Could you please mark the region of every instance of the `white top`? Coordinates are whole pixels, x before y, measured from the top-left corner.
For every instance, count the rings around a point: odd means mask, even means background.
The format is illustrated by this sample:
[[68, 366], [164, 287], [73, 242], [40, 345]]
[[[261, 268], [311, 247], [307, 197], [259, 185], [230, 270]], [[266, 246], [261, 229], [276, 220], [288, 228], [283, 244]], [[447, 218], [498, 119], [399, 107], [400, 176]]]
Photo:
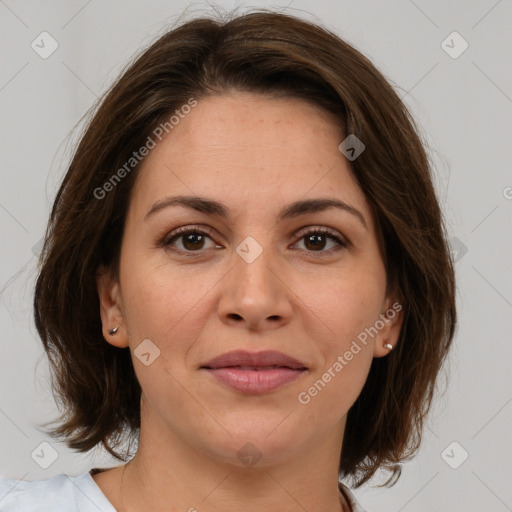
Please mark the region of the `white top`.
[[[73, 478], [65, 474], [60, 474], [45, 480], [36, 480], [31, 482], [0, 477], [0, 512], [116, 512], [116, 510], [103, 493], [92, 477], [89, 471]], [[352, 508], [352, 512], [365, 512], [357, 502], [347, 486], [340, 484]]]

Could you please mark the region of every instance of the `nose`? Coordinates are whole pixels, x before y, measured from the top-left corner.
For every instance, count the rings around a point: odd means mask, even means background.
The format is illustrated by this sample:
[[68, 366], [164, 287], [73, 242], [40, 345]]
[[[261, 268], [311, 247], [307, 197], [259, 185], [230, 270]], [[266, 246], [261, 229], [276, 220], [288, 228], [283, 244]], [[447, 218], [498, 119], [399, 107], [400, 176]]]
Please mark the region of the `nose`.
[[218, 312], [222, 322], [232, 326], [241, 326], [252, 331], [258, 331], [278, 328], [289, 322], [293, 311], [291, 299], [294, 295], [286, 281], [286, 277], [277, 268], [276, 260], [272, 258], [271, 250], [265, 248], [260, 256], [250, 263], [236, 255], [234, 265], [222, 281]]

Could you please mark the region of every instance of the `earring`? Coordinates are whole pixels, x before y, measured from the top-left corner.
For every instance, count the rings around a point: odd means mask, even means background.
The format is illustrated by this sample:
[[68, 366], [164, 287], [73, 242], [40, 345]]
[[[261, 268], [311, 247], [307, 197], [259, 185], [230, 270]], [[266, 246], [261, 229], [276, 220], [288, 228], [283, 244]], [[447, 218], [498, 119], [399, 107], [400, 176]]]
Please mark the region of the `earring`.
[[115, 335], [118, 331], [119, 327], [115, 327], [115, 328], [109, 330], [109, 335]]
[[384, 348], [388, 349], [390, 352], [393, 348], [394, 347], [390, 344], [388, 343], [384, 345]]

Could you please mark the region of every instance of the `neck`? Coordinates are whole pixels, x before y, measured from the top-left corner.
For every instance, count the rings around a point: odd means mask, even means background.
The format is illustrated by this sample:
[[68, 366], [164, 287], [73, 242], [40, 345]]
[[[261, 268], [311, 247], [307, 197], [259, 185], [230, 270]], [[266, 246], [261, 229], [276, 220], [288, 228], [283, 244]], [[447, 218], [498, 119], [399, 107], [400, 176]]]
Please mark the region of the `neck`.
[[343, 429], [341, 425], [319, 444], [305, 448], [282, 461], [266, 461], [262, 459], [250, 467], [244, 467], [239, 461], [221, 460], [204, 450], [199, 451], [186, 443], [176, 434], [152, 419], [150, 432], [142, 420], [137, 454], [123, 470], [120, 488], [120, 512], [154, 511], [223, 512], [235, 511], [256, 512], [263, 510], [271, 512], [303, 512], [310, 509], [319, 512], [349, 512], [350, 508], [338, 488], [338, 476], [339, 450], [333, 450], [334, 446], [341, 447]]

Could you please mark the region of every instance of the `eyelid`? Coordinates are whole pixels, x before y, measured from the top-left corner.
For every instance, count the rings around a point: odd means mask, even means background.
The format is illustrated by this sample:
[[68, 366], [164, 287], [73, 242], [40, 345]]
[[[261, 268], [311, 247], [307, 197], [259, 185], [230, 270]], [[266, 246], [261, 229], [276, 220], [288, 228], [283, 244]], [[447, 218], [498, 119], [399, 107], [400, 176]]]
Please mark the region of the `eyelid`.
[[180, 235], [184, 235], [190, 232], [196, 232], [203, 233], [208, 236], [213, 240], [215, 235], [213, 229], [207, 226], [203, 225], [197, 225], [193, 224], [179, 227], [166, 234], [161, 240], [160, 245], [164, 246], [168, 244], [174, 238]]
[[[336, 230], [326, 226], [310, 225], [302, 228], [293, 235], [295, 240], [294, 245], [306, 235], [311, 233], [327, 235], [332, 239], [334, 239], [338, 245], [337, 250], [351, 246], [350, 241], [343, 235]], [[161, 240], [159, 245], [163, 247], [169, 246], [171, 240], [187, 234], [191, 232], [198, 232], [208, 236], [213, 242], [219, 245], [215, 240], [214, 230], [206, 225], [201, 225], [193, 224], [178, 227], [165, 235]], [[176, 251], [190, 255], [206, 253], [209, 250], [187, 251], [183, 251], [177, 248]], [[326, 251], [306, 251], [306, 252], [319, 255], [332, 253], [334, 249], [330, 249]]]
[[338, 238], [347, 243], [349, 243], [345, 236], [336, 230], [333, 229], [326, 226], [316, 225], [310, 225], [303, 228], [296, 232], [294, 236], [299, 237], [311, 232], [318, 232], [332, 235], [337, 238]]

